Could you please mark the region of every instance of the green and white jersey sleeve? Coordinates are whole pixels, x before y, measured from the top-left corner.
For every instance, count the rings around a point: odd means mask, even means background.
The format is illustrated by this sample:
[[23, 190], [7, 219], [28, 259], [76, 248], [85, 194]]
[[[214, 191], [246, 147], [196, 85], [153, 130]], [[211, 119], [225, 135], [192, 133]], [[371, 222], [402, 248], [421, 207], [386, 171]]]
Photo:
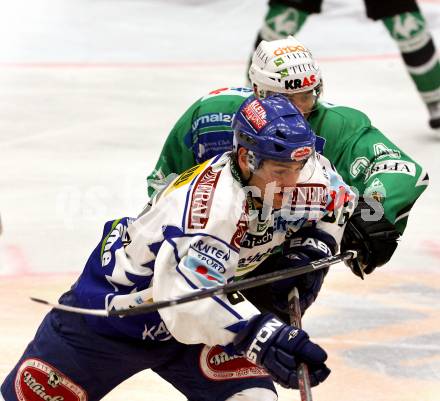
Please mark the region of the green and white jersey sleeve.
[[347, 107], [337, 106], [324, 102], [320, 102], [317, 108], [310, 116], [309, 121], [316, 133], [326, 140], [324, 154], [335, 166], [338, 172], [349, 185], [356, 188], [361, 196], [372, 196], [383, 204], [385, 217], [396, 226], [397, 230], [402, 233], [405, 229], [409, 212], [414, 203], [428, 185], [428, 176], [422, 167], [392, 142], [380, 131], [372, 125], [368, 117], [360, 111]]
[[[323, 154], [332, 162], [345, 182], [356, 189], [360, 195], [371, 195], [382, 202], [386, 218], [395, 225], [400, 232], [404, 232], [409, 211], [428, 184], [428, 177], [423, 168], [392, 142], [380, 131], [372, 125], [370, 120], [364, 113], [352, 108], [333, 105], [320, 101], [308, 119], [314, 131], [326, 141]], [[232, 150], [233, 136], [231, 126], [233, 117], [241, 104], [253, 92], [247, 88], [223, 88], [211, 92], [198, 100], [186, 111], [173, 128], [165, 143], [155, 169], [148, 177], [149, 191], [150, 196], [163, 185], [164, 179], [171, 174], [179, 174], [191, 167], [224, 152]]]
[[149, 196], [161, 188], [171, 174], [179, 174], [193, 166], [232, 149], [232, 133], [231, 124], [236, 111], [244, 100], [253, 93], [249, 88], [230, 88], [216, 89], [198, 100], [182, 115], [173, 128], [167, 138], [154, 171], [147, 178]]

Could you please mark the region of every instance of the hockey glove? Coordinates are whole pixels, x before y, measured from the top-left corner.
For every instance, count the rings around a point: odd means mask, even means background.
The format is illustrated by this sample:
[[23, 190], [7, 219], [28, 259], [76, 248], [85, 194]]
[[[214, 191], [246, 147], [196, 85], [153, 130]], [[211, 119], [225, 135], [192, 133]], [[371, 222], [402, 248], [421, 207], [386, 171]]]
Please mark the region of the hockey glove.
[[307, 332], [285, 324], [271, 313], [254, 316], [246, 327], [237, 334], [234, 340], [235, 349], [253, 363], [266, 369], [274, 381], [285, 387], [298, 389], [297, 364], [304, 361], [308, 366], [311, 386], [315, 386], [324, 381], [330, 373], [330, 369], [325, 364], [328, 355], [320, 346], [310, 341]]
[[357, 258], [345, 262], [351, 269], [354, 274], [362, 278], [364, 274], [370, 274], [375, 268], [383, 265], [389, 261], [397, 247], [400, 234], [392, 223], [390, 223], [383, 215], [378, 221], [370, 221], [374, 213], [378, 214], [373, 206], [380, 203], [370, 199], [367, 204], [363, 199], [360, 199], [354, 213], [348, 221], [345, 229], [341, 243], [341, 253], [351, 249], [358, 251]]
[[[287, 240], [283, 247], [282, 255], [275, 261], [277, 270], [280, 269], [295, 268], [307, 265], [312, 261], [320, 259], [334, 255], [337, 247], [335, 239], [330, 235], [324, 231], [317, 228], [303, 228]], [[304, 314], [305, 310], [315, 301], [321, 288], [329, 268], [317, 270], [300, 276], [275, 282], [271, 284], [272, 299], [275, 310], [284, 313], [288, 313], [288, 295], [293, 287], [297, 287], [300, 297], [300, 301], [301, 313]]]

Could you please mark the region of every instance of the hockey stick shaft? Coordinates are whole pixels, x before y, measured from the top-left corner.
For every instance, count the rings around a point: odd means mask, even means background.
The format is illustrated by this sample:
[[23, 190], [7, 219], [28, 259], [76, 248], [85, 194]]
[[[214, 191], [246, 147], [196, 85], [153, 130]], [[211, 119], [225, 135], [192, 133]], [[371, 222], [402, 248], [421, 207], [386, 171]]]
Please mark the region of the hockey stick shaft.
[[[298, 364], [297, 372], [299, 389], [301, 401], [312, 401], [312, 397], [310, 381], [308, 369], [307, 365], [303, 362]], [[298, 289], [295, 286], [291, 291], [288, 296], [288, 305], [290, 321], [293, 326], [298, 328], [302, 328], [301, 317], [301, 313], [299, 297]]]
[[126, 308], [106, 310], [91, 310], [83, 308], [75, 308], [65, 305], [53, 304], [41, 299], [32, 297], [31, 300], [59, 309], [70, 312], [77, 313], [108, 317], [109, 316], [124, 316], [144, 314], [154, 312], [160, 309], [215, 296], [231, 293], [249, 288], [257, 287], [262, 285], [308, 273], [313, 271], [322, 269], [345, 260], [356, 258], [357, 255], [355, 251], [348, 251], [342, 254], [314, 261], [307, 265], [298, 268], [281, 270], [238, 281], [216, 286], [211, 288], [206, 288], [194, 291], [188, 294], [176, 299], [147, 303], [136, 305]]
[[280, 280], [298, 276], [307, 273], [325, 268], [342, 261], [351, 259], [356, 257], [356, 251], [348, 251], [342, 254], [321, 259], [301, 267], [293, 269], [285, 269], [234, 282], [229, 283], [210, 288], [202, 289], [172, 300], [161, 301], [149, 304], [144, 304], [130, 308], [117, 310], [109, 310], [109, 316], [123, 316], [140, 314], [154, 312], [160, 309], [189, 302], [219, 295], [221, 295], [259, 286]]

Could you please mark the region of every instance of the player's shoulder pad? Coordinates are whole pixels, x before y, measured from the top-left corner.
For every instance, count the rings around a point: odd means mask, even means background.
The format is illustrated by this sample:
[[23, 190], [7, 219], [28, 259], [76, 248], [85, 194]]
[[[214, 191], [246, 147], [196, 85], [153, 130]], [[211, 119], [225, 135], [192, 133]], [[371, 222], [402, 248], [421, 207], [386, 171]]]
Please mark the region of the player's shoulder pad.
[[211, 131], [216, 131], [218, 126], [230, 127], [235, 114], [238, 109], [245, 99], [253, 93], [249, 88], [240, 88], [231, 87], [227, 88], [222, 88], [214, 90], [199, 99], [192, 105], [190, 110], [191, 118], [191, 129], [189, 134], [192, 136], [187, 139], [190, 143], [194, 135], [199, 135], [202, 130], [208, 130], [207, 134], [209, 135]]
[[253, 93], [252, 89], [245, 87], [225, 87], [217, 89], [211, 91], [200, 99], [202, 102], [211, 99], [216, 99], [221, 98], [226, 96], [233, 97], [237, 97], [237, 100], [242, 102]]
[[245, 198], [244, 193], [241, 189], [241, 184], [235, 180], [231, 172], [229, 158], [229, 154], [225, 153], [210, 160], [202, 164], [193, 172], [188, 171], [188, 177], [181, 176], [171, 185], [185, 192], [185, 207], [182, 225], [183, 230], [187, 233], [194, 233], [203, 231], [207, 234], [212, 234], [226, 239], [230, 237], [236, 229], [237, 222], [240, 218], [242, 213], [242, 206]]
[[357, 109], [346, 106], [341, 105], [337, 105], [324, 101], [320, 101], [319, 104], [326, 111], [328, 118], [332, 118], [336, 122], [347, 127], [362, 128], [371, 127], [371, 121], [367, 115], [363, 112]]

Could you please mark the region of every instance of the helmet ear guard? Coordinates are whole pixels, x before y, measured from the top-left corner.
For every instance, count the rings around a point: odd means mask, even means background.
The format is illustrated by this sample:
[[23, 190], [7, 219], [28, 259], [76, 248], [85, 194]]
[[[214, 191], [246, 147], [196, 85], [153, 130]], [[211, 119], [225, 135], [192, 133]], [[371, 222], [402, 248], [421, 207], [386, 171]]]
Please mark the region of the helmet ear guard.
[[249, 150], [247, 154], [248, 156], [248, 163], [251, 173], [252, 173], [256, 172], [254, 171], [260, 168], [263, 160], [257, 157], [253, 151]]

